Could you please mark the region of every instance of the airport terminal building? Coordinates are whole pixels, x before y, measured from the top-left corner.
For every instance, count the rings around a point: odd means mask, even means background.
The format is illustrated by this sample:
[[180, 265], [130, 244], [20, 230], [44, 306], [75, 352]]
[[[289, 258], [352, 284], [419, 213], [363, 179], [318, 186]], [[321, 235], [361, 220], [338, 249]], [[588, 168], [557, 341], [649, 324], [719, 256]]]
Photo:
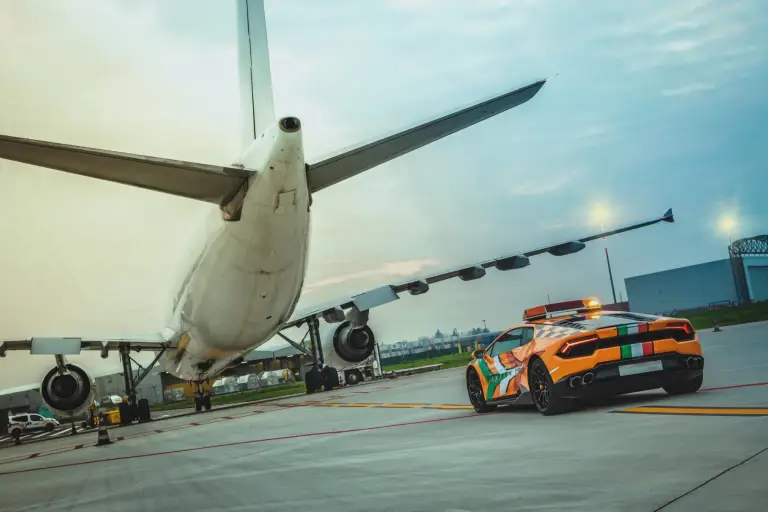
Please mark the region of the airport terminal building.
[[624, 279], [631, 311], [655, 314], [668, 314], [674, 311], [713, 307], [722, 305], [743, 304], [768, 300], [768, 234], [734, 241], [729, 247], [729, 258], [632, 277]]

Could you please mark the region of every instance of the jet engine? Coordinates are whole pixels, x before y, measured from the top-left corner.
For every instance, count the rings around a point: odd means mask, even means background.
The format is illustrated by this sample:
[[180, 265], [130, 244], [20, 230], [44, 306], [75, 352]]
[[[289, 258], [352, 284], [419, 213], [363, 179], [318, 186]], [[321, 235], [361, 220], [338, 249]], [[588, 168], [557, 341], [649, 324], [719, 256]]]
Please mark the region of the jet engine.
[[343, 368], [363, 362], [373, 354], [375, 346], [375, 337], [371, 328], [367, 325], [357, 326], [351, 320], [344, 320], [343, 322], [329, 325], [321, 337], [324, 362], [328, 366], [336, 368]]
[[59, 367], [55, 367], [46, 374], [41, 383], [40, 391], [42, 399], [55, 414], [74, 416], [86, 410], [93, 401], [96, 393], [95, 380], [89, 376], [85, 370], [75, 364], [65, 364], [66, 372], [62, 372]]

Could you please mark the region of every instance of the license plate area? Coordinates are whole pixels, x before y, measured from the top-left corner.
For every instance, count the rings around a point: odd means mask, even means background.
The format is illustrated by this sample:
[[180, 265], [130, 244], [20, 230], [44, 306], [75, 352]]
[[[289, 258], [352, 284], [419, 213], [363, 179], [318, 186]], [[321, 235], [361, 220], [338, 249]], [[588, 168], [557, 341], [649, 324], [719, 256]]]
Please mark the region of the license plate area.
[[621, 376], [633, 375], [658, 371], [663, 371], [663, 366], [662, 361], [658, 360], [656, 361], [649, 361], [632, 364], [623, 365], [618, 367], [620, 377]]

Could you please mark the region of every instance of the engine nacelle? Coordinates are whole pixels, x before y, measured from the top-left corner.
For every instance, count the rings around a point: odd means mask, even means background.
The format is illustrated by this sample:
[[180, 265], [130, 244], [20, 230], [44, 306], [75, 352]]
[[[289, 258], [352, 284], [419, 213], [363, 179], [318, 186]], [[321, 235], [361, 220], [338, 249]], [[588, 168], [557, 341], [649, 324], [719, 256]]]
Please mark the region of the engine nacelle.
[[330, 324], [321, 336], [323, 355], [325, 364], [339, 369], [345, 367], [356, 365], [366, 360], [373, 354], [376, 341], [372, 329], [367, 325], [353, 328], [353, 322], [346, 320], [338, 324]]
[[52, 412], [66, 416], [74, 416], [86, 410], [95, 398], [96, 388], [94, 379], [89, 376], [85, 370], [73, 364], [66, 364], [68, 373], [61, 375], [57, 367], [50, 370], [43, 378], [40, 389], [41, 397]]

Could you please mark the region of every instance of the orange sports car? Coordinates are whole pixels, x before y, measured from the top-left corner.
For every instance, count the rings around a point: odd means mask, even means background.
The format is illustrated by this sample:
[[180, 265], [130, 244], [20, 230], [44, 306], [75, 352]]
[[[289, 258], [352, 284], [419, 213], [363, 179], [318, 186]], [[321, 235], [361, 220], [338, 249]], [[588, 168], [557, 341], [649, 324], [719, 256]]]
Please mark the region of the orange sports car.
[[568, 411], [579, 402], [606, 396], [662, 388], [669, 394], [694, 393], [702, 386], [704, 360], [698, 338], [690, 322], [682, 319], [627, 312], [601, 310], [600, 301], [590, 298], [534, 307], [525, 311], [522, 324], [505, 331], [484, 349], [475, 351], [466, 371], [466, 382], [470, 402], [478, 413], [492, 412], [498, 406], [518, 401], [522, 396], [529, 396], [538, 410], [546, 416]]

